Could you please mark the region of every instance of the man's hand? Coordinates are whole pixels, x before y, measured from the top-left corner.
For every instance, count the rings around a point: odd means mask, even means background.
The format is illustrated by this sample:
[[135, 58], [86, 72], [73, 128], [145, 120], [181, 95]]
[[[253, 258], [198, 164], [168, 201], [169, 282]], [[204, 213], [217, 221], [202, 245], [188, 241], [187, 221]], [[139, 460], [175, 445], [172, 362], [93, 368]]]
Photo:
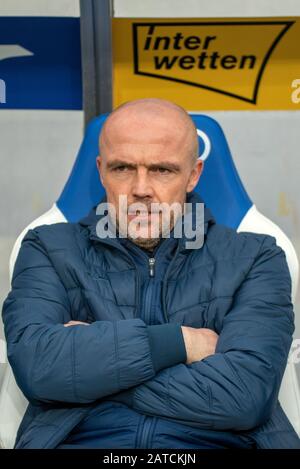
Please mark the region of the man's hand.
[[74, 321], [73, 320], [69, 321], [70, 322], [64, 324], [64, 327], [66, 327], [78, 325], [82, 324], [83, 325], [89, 325], [91, 324], [79, 321]]
[[182, 331], [186, 349], [187, 359], [186, 363], [190, 364], [196, 361], [199, 361], [210, 355], [213, 355], [215, 352], [217, 341], [219, 336], [212, 330], [205, 328], [194, 328], [190, 327], [182, 326]]

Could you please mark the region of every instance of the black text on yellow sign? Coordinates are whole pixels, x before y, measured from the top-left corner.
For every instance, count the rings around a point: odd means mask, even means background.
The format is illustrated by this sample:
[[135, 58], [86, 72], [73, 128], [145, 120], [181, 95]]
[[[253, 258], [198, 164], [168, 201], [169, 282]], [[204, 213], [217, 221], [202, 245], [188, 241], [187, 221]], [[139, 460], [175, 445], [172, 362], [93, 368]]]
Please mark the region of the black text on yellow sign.
[[[300, 61], [299, 52], [295, 47], [295, 31], [300, 36], [299, 20], [295, 18], [275, 20], [232, 21], [152, 20], [125, 20], [115, 19], [113, 29], [115, 90], [115, 104], [139, 97], [154, 96], [172, 99], [190, 110], [209, 109], [230, 109], [257, 108], [268, 109], [292, 108], [293, 104], [290, 95], [290, 83], [299, 73]], [[270, 81], [270, 71], [274, 73]], [[284, 96], [277, 96], [283, 91]]]

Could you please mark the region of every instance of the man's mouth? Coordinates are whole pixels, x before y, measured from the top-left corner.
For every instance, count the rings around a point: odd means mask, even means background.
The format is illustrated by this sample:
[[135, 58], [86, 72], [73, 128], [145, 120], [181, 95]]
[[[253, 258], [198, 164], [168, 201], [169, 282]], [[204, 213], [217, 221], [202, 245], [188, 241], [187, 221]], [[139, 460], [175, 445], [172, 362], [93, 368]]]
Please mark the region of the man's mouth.
[[151, 216], [151, 211], [143, 211], [137, 210], [133, 212], [128, 212], [128, 218], [131, 219], [137, 218], [139, 219], [143, 219], [150, 218]]

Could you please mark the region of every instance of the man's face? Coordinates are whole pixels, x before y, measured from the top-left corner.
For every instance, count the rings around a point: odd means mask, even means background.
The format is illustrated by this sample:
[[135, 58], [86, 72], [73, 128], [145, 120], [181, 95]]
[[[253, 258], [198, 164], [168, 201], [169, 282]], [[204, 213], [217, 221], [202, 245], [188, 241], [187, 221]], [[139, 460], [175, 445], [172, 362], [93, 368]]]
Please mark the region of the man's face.
[[[97, 164], [101, 180], [107, 195], [107, 202], [113, 204], [116, 210], [118, 228], [125, 220], [129, 226], [138, 223], [139, 231], [139, 236], [132, 240], [138, 245], [151, 249], [158, 243], [157, 236], [150, 236], [154, 233], [161, 235], [164, 213], [149, 213], [153, 203], [165, 203], [171, 205], [178, 202], [182, 207], [185, 201], [186, 193], [192, 190], [196, 185], [202, 169], [202, 162], [193, 160], [191, 153], [190, 137], [191, 129], [186, 129], [178, 115], [163, 115], [154, 119], [148, 118], [146, 113], [141, 115], [131, 110], [111, 121], [101, 137], [101, 154], [97, 159]], [[128, 208], [126, 213], [120, 203], [120, 195], [126, 196]], [[171, 212], [171, 218], [169, 222], [169, 231], [173, 228], [176, 219]], [[130, 213], [130, 204], [135, 204], [133, 213]], [[135, 211], [140, 207], [136, 204], [142, 204], [140, 213]]]

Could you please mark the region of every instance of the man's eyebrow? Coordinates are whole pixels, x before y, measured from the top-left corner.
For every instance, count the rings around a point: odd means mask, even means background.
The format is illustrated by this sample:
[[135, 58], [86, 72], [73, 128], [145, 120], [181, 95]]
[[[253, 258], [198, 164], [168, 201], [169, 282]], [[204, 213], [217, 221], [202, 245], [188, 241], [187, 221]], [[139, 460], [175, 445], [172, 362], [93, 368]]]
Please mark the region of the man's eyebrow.
[[172, 170], [176, 172], [180, 170], [180, 166], [178, 164], [171, 162], [164, 161], [164, 162], [153, 164], [148, 165], [148, 168], [151, 169], [155, 169], [162, 168]]
[[[149, 163], [151, 164], [145, 166], [152, 170], [156, 170], [154, 169], [162, 168], [172, 170], [176, 172], [180, 171], [180, 167], [178, 164], [171, 162], [165, 161], [163, 161], [159, 163]], [[115, 160], [110, 161], [106, 164], [108, 169], [112, 169], [119, 166], [126, 166], [132, 168], [136, 168], [138, 164], [128, 162], [124, 160], [119, 159], [115, 159]]]
[[135, 168], [138, 165], [131, 163], [130, 163], [124, 160], [118, 159], [117, 159], [107, 162], [107, 168], [109, 169], [114, 168], [120, 166], [127, 166]]

